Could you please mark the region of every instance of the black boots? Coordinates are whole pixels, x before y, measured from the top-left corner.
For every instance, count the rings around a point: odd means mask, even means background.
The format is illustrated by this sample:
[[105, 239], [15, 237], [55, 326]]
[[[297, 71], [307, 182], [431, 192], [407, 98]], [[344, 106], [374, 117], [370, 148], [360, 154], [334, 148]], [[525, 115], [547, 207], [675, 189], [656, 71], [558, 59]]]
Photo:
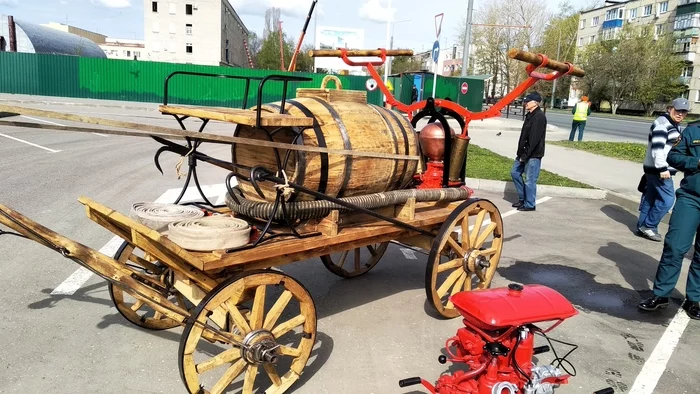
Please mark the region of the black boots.
[[683, 303], [682, 307], [687, 313], [690, 318], [700, 320], [700, 303], [696, 301], [690, 301], [686, 298]]
[[647, 311], [653, 311], [659, 308], [666, 308], [669, 304], [669, 297], [663, 297], [653, 296], [638, 304], [638, 308]]

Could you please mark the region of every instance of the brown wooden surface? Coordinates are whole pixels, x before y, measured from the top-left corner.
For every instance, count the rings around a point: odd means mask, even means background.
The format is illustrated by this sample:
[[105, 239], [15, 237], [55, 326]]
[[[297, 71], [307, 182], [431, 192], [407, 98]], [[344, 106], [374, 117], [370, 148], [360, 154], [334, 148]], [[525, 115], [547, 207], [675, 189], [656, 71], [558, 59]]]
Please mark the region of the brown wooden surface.
[[[170, 106], [161, 105], [159, 108], [160, 113], [175, 115], [195, 117], [205, 119], [215, 120], [252, 126], [256, 126], [256, 111], [252, 110], [217, 107]], [[295, 117], [284, 114], [265, 112], [261, 112], [261, 127], [300, 126], [313, 126], [313, 119], [306, 117]]]
[[[320, 122], [319, 131], [323, 136], [327, 147], [333, 149], [348, 149], [387, 155], [406, 155], [405, 145], [408, 144], [408, 156], [418, 157], [418, 142], [416, 134], [410, 122], [400, 114], [384, 108], [356, 102], [329, 102], [306, 97], [292, 100], [298, 105], [303, 106]], [[417, 161], [393, 160], [377, 160], [367, 157], [346, 157], [334, 155], [328, 158], [328, 176], [325, 194], [334, 197], [349, 197], [405, 188], [410, 183], [417, 168]], [[322, 178], [322, 154], [298, 152], [291, 155], [285, 170], [290, 182], [300, 184], [312, 190], [319, 191]], [[260, 165], [270, 168], [277, 168], [274, 150], [262, 144], [258, 146], [234, 146], [235, 164], [250, 167]], [[270, 138], [264, 131], [247, 126], [241, 126], [236, 135], [249, 140], [256, 139], [264, 142]], [[315, 129], [307, 129], [302, 132], [303, 147], [316, 147], [320, 146]], [[239, 184], [244, 195], [251, 200], [261, 200], [250, 182], [240, 179]], [[276, 142], [291, 143], [295, 133], [290, 129], [282, 129], [273, 137]], [[275, 194], [274, 185], [270, 183], [260, 183], [267, 201], [273, 201]], [[285, 108], [292, 116], [301, 116], [304, 112], [288, 101]], [[299, 194], [296, 201], [312, 200], [314, 196]], [[264, 109], [271, 111], [280, 111], [274, 107], [266, 105]], [[279, 150], [279, 155], [283, 159], [288, 151]], [[333, 114], [326, 106], [330, 106], [337, 114]]]
[[[310, 57], [341, 57], [341, 50], [323, 50], [309, 50], [308, 53]], [[348, 50], [347, 53], [348, 56], [381, 56], [381, 50], [371, 49], [373, 50], [362, 50], [358, 49], [356, 50]], [[413, 56], [413, 50], [387, 50], [386, 53], [387, 56]]]
[[[417, 234], [384, 221], [376, 221], [369, 224], [353, 226], [339, 230], [336, 236], [321, 235], [305, 239], [288, 238], [275, 240], [248, 250], [239, 251], [227, 254], [223, 251], [216, 251], [209, 253], [195, 254], [203, 264], [200, 269], [207, 271], [220, 268], [240, 266], [245, 270], [277, 266], [342, 251], [393, 240], [397, 240]], [[443, 208], [417, 203], [416, 208], [415, 219], [405, 222], [414, 226], [425, 229], [437, 229], [457, 205], [464, 201], [457, 201]]]
[[[526, 62], [537, 66], [541, 64], [543, 59], [539, 54], [524, 51], [513, 48], [508, 51], [508, 56], [511, 58]], [[547, 68], [564, 73], [568, 71], [568, 67], [566, 64], [553, 59], [549, 59], [548, 64], [544, 67]], [[578, 77], [585, 77], [585, 71], [577, 67], [575, 67], [570, 75]]]

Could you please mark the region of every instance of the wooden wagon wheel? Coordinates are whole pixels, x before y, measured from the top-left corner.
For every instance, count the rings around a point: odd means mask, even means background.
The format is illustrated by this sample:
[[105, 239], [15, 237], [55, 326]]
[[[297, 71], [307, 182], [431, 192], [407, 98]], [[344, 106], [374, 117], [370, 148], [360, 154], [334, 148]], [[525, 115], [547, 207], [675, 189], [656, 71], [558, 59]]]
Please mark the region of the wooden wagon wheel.
[[[321, 256], [321, 259], [325, 267], [334, 274], [344, 278], [354, 278], [362, 275], [370, 271], [380, 261], [387, 249], [389, 242], [370, 245], [349, 251]], [[333, 260], [337, 258], [337, 263]], [[348, 258], [350, 254], [352, 257]], [[350, 262], [347, 260], [353, 260]]]
[[503, 229], [502, 218], [498, 209], [492, 202], [482, 199], [469, 199], [457, 207], [447, 218], [433, 242], [426, 269], [425, 286], [427, 297], [441, 316], [451, 319], [460, 315], [448, 297], [462, 291], [485, 289], [489, 287], [500, 259], [503, 243]]
[[[282, 394], [298, 380], [310, 356], [316, 337], [316, 311], [311, 295], [299, 282], [281, 272], [267, 271], [250, 271], [221, 283], [202, 300], [193, 313], [183, 332], [179, 349], [179, 367], [182, 379], [190, 393], [208, 393], [217, 394], [224, 391], [251, 394], [256, 390], [270, 394]], [[212, 342], [212, 335], [206, 335], [211, 329], [220, 330], [229, 340]], [[243, 299], [248, 291], [254, 291], [254, 299], [247, 301]]]
[[[108, 282], [109, 295], [120, 314], [132, 323], [140, 327], [152, 330], [163, 330], [176, 327], [180, 324], [152, 309], [147, 303], [133, 297], [128, 290], [115, 285], [111, 282]], [[119, 248], [114, 257], [119, 263], [130, 266], [129, 268], [154, 279], [159, 282], [167, 282], [167, 278], [171, 271], [164, 267], [148, 254], [141, 251], [128, 242], [124, 242]], [[193, 306], [186, 301], [184, 297], [173, 288], [170, 288], [167, 294], [163, 293], [166, 298], [171, 298], [176, 304], [190, 311]]]

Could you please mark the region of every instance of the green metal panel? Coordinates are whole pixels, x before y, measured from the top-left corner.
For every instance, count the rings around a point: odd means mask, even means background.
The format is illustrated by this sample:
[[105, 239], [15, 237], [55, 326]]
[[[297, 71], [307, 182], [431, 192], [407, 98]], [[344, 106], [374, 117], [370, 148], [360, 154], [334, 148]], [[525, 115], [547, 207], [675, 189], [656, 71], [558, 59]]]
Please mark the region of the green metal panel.
[[[478, 79], [465, 77], [446, 77], [438, 75], [437, 79], [435, 96], [440, 99], [444, 99], [448, 97], [462, 106], [473, 112], [480, 112], [482, 109], [484, 83], [482, 79]], [[433, 74], [424, 74], [424, 99], [432, 95], [433, 83]], [[468, 90], [467, 94], [461, 94], [461, 86], [463, 82], [467, 82], [468, 86]]]
[[692, 4], [681, 5], [676, 8], [676, 15], [681, 15], [695, 13], [700, 12], [700, 3], [690, 3]]
[[[288, 89], [289, 98], [296, 97], [296, 88], [318, 88], [325, 74], [297, 73], [239, 68], [125, 60], [104, 59], [57, 55], [1, 52], [0, 57], [0, 92], [24, 94], [162, 103], [164, 98], [164, 81], [171, 73], [177, 71], [188, 71], [221, 75], [264, 77], [271, 74], [304, 76], [312, 78], [311, 82], [290, 83]], [[239, 107], [243, 105], [245, 81], [223, 78], [183, 75], [174, 75], [169, 85], [168, 103], [180, 104]], [[263, 102], [279, 101], [284, 87], [283, 82], [271, 81], [264, 85]], [[367, 78], [360, 76], [338, 76], [343, 85], [343, 89], [366, 91], [365, 83]], [[367, 93], [369, 103], [382, 105], [382, 95], [379, 90]], [[249, 106], [255, 103], [257, 96], [258, 81], [252, 81], [248, 102]]]

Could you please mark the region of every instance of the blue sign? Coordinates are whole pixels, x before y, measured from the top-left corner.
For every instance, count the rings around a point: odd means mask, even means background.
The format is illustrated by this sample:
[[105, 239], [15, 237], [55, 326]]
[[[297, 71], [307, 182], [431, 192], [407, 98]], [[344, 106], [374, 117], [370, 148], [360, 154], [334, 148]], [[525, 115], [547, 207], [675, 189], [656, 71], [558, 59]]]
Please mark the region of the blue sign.
[[439, 55], [440, 49], [439, 41], [436, 40], [434, 43], [432, 50], [432, 60], [436, 63], [437, 63], [439, 59]]

